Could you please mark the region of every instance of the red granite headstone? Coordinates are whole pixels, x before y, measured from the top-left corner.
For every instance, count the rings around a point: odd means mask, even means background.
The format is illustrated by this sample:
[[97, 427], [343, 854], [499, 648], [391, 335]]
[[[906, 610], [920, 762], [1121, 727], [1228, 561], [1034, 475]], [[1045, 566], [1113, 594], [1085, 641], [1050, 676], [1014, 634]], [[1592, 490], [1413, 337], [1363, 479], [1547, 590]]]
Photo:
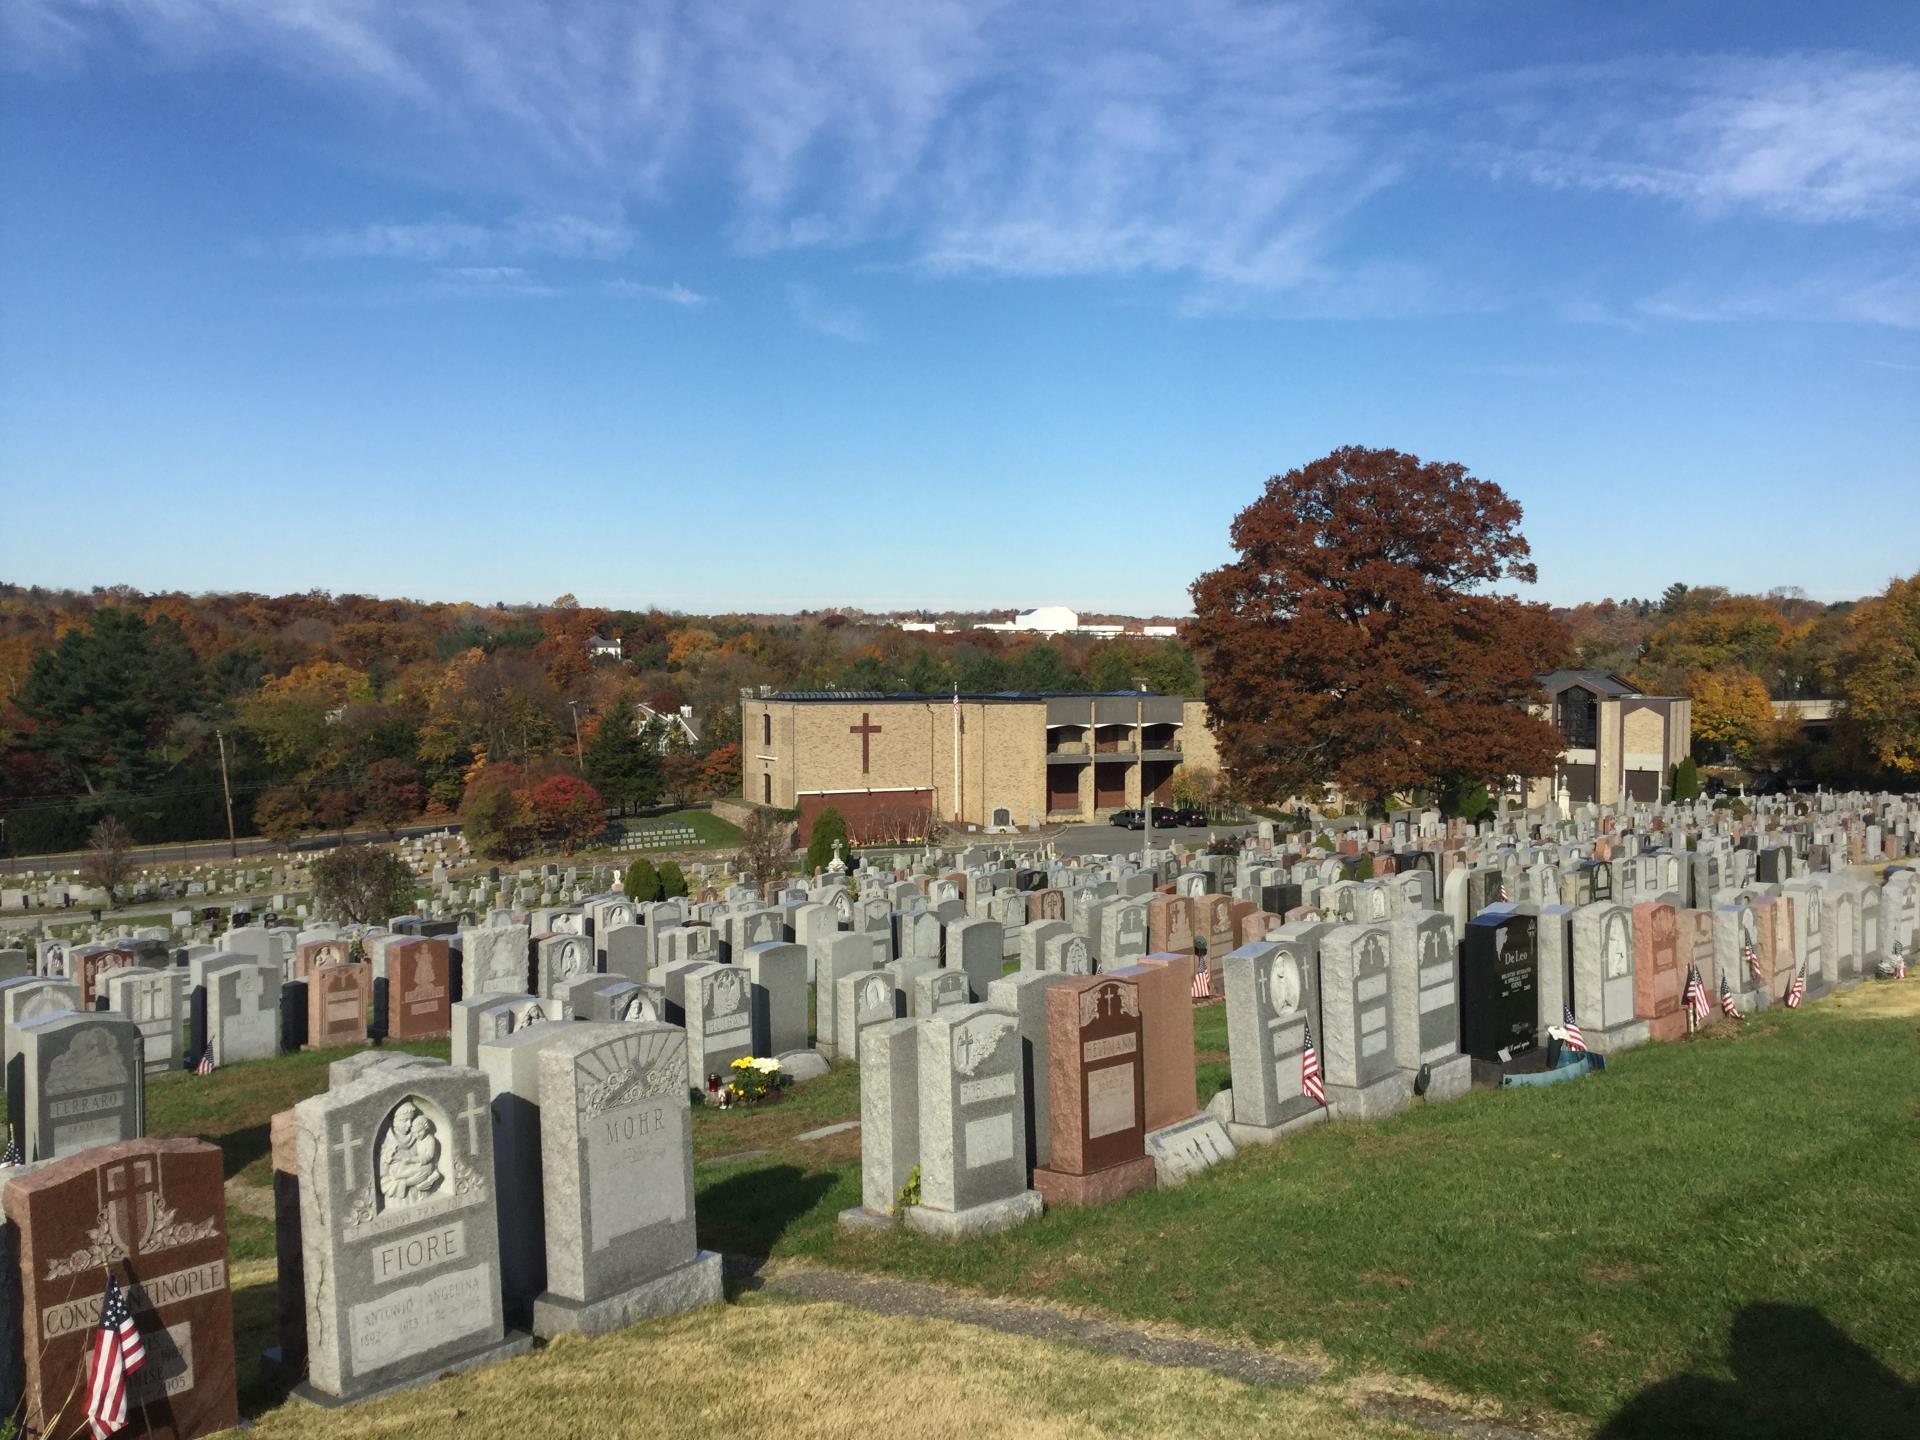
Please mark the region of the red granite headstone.
[[366, 1040], [368, 1009], [371, 993], [371, 966], [359, 963], [322, 965], [307, 975], [309, 1016], [307, 1048], [313, 1049], [362, 1043]]
[[1060, 981], [1046, 994], [1051, 1152], [1049, 1166], [1034, 1169], [1032, 1182], [1047, 1204], [1103, 1204], [1155, 1183], [1154, 1162], [1144, 1152], [1145, 1100], [1138, 987], [1124, 981], [1095, 976]]
[[132, 967], [137, 964], [137, 957], [133, 949], [115, 948], [81, 952], [78, 956], [77, 973], [71, 977], [81, 985], [83, 1008], [90, 1010], [94, 1008], [97, 996], [105, 994], [105, 975], [110, 971]]
[[1649, 1022], [1652, 1039], [1671, 1040], [1684, 1036], [1687, 1028], [1682, 1002], [1686, 974], [1680, 965], [1677, 910], [1673, 906], [1655, 901], [1644, 901], [1634, 905], [1635, 973], [1634, 977], [1635, 1015]]
[[1187, 897], [1168, 894], [1156, 896], [1148, 902], [1148, 947], [1151, 952], [1192, 954], [1194, 949], [1192, 907]]
[[114, 1143], [48, 1163], [5, 1186], [5, 1211], [17, 1232], [25, 1386], [22, 1417], [27, 1434], [63, 1439], [86, 1433], [87, 1373], [108, 1273], [119, 1282], [141, 1335], [147, 1362], [129, 1377], [127, 1436], [194, 1437], [233, 1427], [238, 1421], [222, 1156], [218, 1147], [197, 1139], [141, 1139]]
[[448, 1035], [451, 1027], [448, 942], [437, 938], [417, 938], [390, 944], [386, 951], [388, 1037], [399, 1041]]
[[1197, 1111], [1196, 1055], [1192, 1012], [1191, 987], [1196, 963], [1193, 956], [1152, 954], [1130, 966], [1102, 972], [1137, 986], [1142, 1017], [1142, 1054], [1145, 1076], [1145, 1114], [1147, 1131], [1157, 1130], [1193, 1115]]

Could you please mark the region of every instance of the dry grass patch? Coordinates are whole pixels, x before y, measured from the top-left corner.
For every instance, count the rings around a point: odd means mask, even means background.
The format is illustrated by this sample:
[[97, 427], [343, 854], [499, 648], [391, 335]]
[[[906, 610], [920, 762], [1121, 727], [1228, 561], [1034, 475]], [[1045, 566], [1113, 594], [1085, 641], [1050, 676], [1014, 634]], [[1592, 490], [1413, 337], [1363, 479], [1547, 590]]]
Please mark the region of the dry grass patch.
[[1071, 1440], [1108, 1436], [1238, 1440], [1252, 1434], [1311, 1435], [1318, 1440], [1413, 1440], [1425, 1432], [1397, 1422], [1355, 1413], [1337, 1392], [1250, 1386], [1203, 1371], [1166, 1369], [1065, 1345], [1008, 1336], [940, 1320], [900, 1321], [835, 1304], [753, 1297], [737, 1305], [716, 1307], [591, 1340], [563, 1338], [536, 1353], [366, 1406], [329, 1413], [289, 1404], [263, 1417], [254, 1433], [265, 1440], [357, 1440], [388, 1436], [460, 1436], [464, 1440], [523, 1440], [530, 1428], [543, 1435], [780, 1434], [793, 1440], [835, 1440], [853, 1434], [911, 1434], [926, 1440]]

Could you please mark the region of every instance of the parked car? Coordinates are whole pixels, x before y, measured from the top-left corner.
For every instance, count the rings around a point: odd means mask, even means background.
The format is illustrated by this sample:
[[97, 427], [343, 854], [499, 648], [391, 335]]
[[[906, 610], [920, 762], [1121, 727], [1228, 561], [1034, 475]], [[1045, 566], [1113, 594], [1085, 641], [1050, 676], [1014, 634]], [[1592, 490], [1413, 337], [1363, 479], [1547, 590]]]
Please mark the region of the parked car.
[[1204, 828], [1209, 822], [1205, 811], [1197, 807], [1185, 807], [1176, 810], [1176, 823], [1183, 827]]
[[1144, 824], [1141, 811], [1135, 809], [1124, 809], [1113, 813], [1108, 822], [1115, 827], [1132, 830], [1142, 829]]

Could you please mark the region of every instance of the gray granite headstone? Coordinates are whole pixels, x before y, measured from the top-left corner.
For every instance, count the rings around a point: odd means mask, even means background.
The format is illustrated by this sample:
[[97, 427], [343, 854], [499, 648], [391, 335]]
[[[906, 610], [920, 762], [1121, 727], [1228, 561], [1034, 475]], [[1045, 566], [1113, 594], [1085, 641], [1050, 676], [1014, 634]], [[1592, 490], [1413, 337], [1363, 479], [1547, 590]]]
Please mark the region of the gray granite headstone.
[[962, 1236], [992, 1233], [1036, 1217], [1042, 1208], [1039, 1194], [1027, 1186], [1023, 1055], [1015, 1017], [986, 1005], [970, 1005], [941, 1012], [917, 1023], [921, 1201], [904, 1216], [908, 1227], [936, 1235]]
[[490, 1115], [486, 1078], [466, 1066], [375, 1066], [295, 1107], [310, 1378], [296, 1392], [320, 1405], [359, 1400], [524, 1351], [531, 1340], [507, 1334], [504, 1324]]
[[97, 1145], [137, 1138], [145, 1134], [145, 1081], [140, 1030], [130, 1018], [109, 1012], [60, 1013], [24, 1022], [19, 1028], [19, 1051], [9, 1069], [7, 1098], [14, 1132], [27, 1162], [54, 1159]]
[[571, 1331], [598, 1333], [651, 1317], [721, 1301], [721, 1257], [699, 1249], [696, 1241], [686, 1033], [668, 1024], [645, 1023], [573, 1026], [563, 1038], [542, 1050], [539, 1060], [547, 1289], [533, 1304], [533, 1329], [543, 1337]]

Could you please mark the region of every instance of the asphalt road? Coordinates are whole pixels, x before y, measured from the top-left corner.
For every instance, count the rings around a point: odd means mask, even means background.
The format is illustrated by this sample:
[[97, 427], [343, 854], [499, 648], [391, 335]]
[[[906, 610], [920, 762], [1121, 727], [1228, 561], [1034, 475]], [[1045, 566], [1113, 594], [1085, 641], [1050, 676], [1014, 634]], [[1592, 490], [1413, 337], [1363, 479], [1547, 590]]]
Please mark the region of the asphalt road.
[[[230, 847], [226, 839], [136, 846], [132, 852], [139, 864], [216, 863], [229, 859]], [[239, 856], [276, 854], [286, 849], [301, 852], [328, 850], [342, 843], [340, 836], [332, 831], [299, 837], [290, 847], [263, 837], [240, 838], [234, 848]], [[87, 850], [0, 858], [0, 876], [31, 870], [42, 872], [70, 869], [87, 858]], [[393, 838], [410, 838], [461, 829], [457, 817], [441, 822], [400, 827]], [[363, 828], [350, 828], [344, 833], [347, 841], [386, 840], [388, 832]]]
[[[1056, 853], [1063, 856], [1138, 853], [1143, 847], [1146, 832], [1105, 825], [1068, 825], [1052, 837]], [[1153, 844], [1157, 847], [1176, 839], [1184, 844], [1204, 844], [1209, 836], [1247, 834], [1255, 827], [1250, 824], [1166, 829], [1157, 826], [1151, 833]]]

